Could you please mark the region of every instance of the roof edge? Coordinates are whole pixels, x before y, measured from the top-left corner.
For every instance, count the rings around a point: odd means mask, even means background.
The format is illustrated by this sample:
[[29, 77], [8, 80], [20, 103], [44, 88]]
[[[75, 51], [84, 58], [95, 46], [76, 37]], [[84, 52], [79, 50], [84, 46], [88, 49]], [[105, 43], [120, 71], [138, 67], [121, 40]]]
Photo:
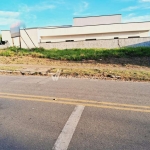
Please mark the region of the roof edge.
[[[126, 24], [139, 23], [148, 23], [149, 22], [150, 24], [150, 21], [145, 21], [141, 22], [131, 22], [119, 23], [105, 24], [90, 25], [80, 26], [60, 26], [52, 28], [44, 27], [40, 27], [30, 28], [26, 28], [26, 30], [31, 29], [51, 29], [64, 28], [69, 28], [78, 27], [82, 27], [95, 26], [102, 26], [106, 25], [105, 26], [119, 24]], [[0, 30], [3, 31], [11, 31], [9, 30]], [[21, 28], [21, 30], [22, 30], [22, 29]]]
[[91, 16], [79, 17], [73, 17], [74, 19], [77, 18], [84, 18], [97, 17], [110, 16], [114, 16], [121, 15], [122, 17], [122, 14], [114, 14], [110, 15], [101, 15]]
[[61, 26], [53, 28], [48, 28], [42, 27], [37, 29], [51, 29], [64, 28], [69, 28], [78, 27], [82, 27], [95, 26], [106, 26], [113, 25], [117, 24], [115, 25], [119, 24], [123, 25], [126, 24], [139, 23], [148, 23], [149, 22], [150, 24], [150, 21], [145, 21], [141, 22], [131, 22], [119, 23], [105, 24], [89, 25], [81, 26], [75, 26], [67, 27]]

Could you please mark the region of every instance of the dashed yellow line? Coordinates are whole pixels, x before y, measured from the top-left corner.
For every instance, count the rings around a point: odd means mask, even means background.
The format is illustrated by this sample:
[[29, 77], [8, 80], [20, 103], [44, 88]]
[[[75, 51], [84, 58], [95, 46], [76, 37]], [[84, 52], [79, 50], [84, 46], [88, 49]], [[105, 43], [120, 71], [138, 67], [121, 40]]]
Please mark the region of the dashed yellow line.
[[12, 99], [19, 100], [33, 101], [38, 102], [56, 103], [59, 104], [76, 105], [81, 105], [90, 107], [94, 107], [101, 108], [110, 109], [123, 110], [130, 111], [145, 112], [150, 113], [150, 106], [131, 105], [127, 104], [112, 103], [106, 102], [102, 102], [86, 100], [80, 100], [65, 98], [57, 98], [56, 100], [52, 100], [56, 98], [52, 97], [38, 96], [32, 95], [28, 95], [16, 94], [4, 93], [0, 93], [0, 98]]

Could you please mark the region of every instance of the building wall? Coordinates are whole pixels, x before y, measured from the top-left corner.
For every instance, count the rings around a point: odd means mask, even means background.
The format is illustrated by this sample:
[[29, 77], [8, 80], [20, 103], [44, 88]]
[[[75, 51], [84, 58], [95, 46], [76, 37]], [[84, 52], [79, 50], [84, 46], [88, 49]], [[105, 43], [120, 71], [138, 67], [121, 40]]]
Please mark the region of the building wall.
[[12, 42], [11, 35], [9, 30], [5, 31], [7, 30], [3, 31], [5, 30], [1, 31], [2, 37], [3, 42], [4, 41], [8, 41], [9, 45], [12, 46], [13, 45]]
[[142, 47], [140, 46], [150, 47], [150, 37], [140, 38], [122, 39], [114, 39], [104, 40], [88, 41], [69, 42], [50, 43], [40, 43], [40, 45], [39, 46], [44, 48], [47, 49], [55, 49], [53, 48], [60, 49], [66, 49], [81, 48], [85, 49], [86, 48], [112, 48], [129, 47]]
[[149, 36], [149, 32], [147, 31], [140, 31], [135, 32], [125, 32], [111, 33], [99, 34], [101, 33], [93, 34], [88, 34], [72, 35], [56, 36], [46, 36], [41, 37], [41, 42], [65, 42], [67, 40], [81, 41], [82, 40], [97, 39], [114, 39], [115, 37], [122, 38], [127, 38], [133, 36], [147, 37]]
[[[21, 30], [20, 32], [21, 36], [21, 44], [23, 48], [33, 48], [36, 46], [37, 47], [39, 46], [38, 31], [38, 29], [26, 29], [26, 33], [25, 30]], [[3, 41], [7, 40], [9, 45], [9, 46], [13, 46], [13, 42], [14, 40], [14, 46], [18, 46], [16, 47], [20, 46], [19, 37], [13, 38], [13, 40], [12, 40], [11, 36], [10, 31], [2, 31], [2, 39]], [[30, 38], [28, 37], [29, 34]], [[31, 37], [32, 41], [30, 39]], [[33, 40], [33, 44], [32, 42]], [[28, 35], [27, 34], [28, 32]], [[35, 43], [35, 46], [34, 45]]]
[[108, 16], [98, 16], [84, 17], [74, 18], [73, 21], [73, 23], [74, 21], [73, 26], [82, 26], [91, 25], [106, 24], [121, 23], [121, 15], [110, 15]]
[[[27, 48], [27, 45], [30, 49], [31, 48], [39, 47], [39, 40], [38, 33], [38, 29], [27, 29], [25, 33], [25, 30], [21, 30], [21, 34], [22, 40], [21, 38], [22, 47]], [[30, 39], [29, 37], [30, 35]], [[31, 40], [32, 38], [32, 42]]]
[[0, 49], [5, 49], [9, 46], [6, 45], [0, 45]]
[[68, 27], [50, 28], [40, 28], [39, 30], [39, 34], [41, 37], [54, 36], [66, 36], [78, 35], [93, 34], [102, 33], [100, 34], [113, 33], [130, 32], [145, 32], [150, 30], [150, 22], [141, 22], [139, 23], [132, 23], [120, 24], [102, 25], [93, 26], [75, 27]]
[[[24, 30], [21, 30], [21, 43], [23, 48], [30, 48], [39, 47], [39, 43], [42, 42], [62, 42], [67, 40], [71, 40], [78, 41], [89, 39], [114, 39], [114, 37], [124, 38], [128, 38], [129, 36], [133, 36], [148, 37], [149, 35], [150, 26], [150, 22], [143, 22], [139, 23], [130, 23], [122, 24], [102, 25], [93, 26], [77, 27], [68, 27], [48, 28], [38, 28], [26, 29], [26, 33]], [[4, 41], [7, 40], [9, 45], [13, 46], [12, 40], [11, 38], [10, 31], [2, 31], [2, 38]], [[14, 38], [14, 44], [15, 46], [19, 46], [19, 38]], [[29, 34], [30, 38], [28, 37], [27, 33]], [[31, 37], [32, 41], [30, 39]]]

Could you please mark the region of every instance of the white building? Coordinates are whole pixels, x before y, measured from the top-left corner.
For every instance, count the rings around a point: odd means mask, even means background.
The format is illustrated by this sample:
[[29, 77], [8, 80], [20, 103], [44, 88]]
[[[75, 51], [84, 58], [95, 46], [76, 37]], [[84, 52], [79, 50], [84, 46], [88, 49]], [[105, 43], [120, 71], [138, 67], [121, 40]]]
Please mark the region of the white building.
[[[21, 41], [22, 47], [27, 48], [27, 47], [31, 48], [36, 47], [34, 46], [39, 47], [39, 43], [44, 43], [63, 42], [84, 41], [96, 40], [103, 39], [113, 39], [142, 37], [149, 37], [150, 25], [150, 21], [144, 22], [139, 22], [121, 23], [121, 15], [119, 14], [117, 15], [93, 16], [85, 17], [78, 17], [73, 19], [73, 23], [74, 22], [72, 26], [63, 26], [47, 27], [33, 28], [29, 28], [20, 31], [21, 33]], [[9, 30], [1, 30], [3, 42], [4, 41], [8, 41], [9, 45], [13, 47], [13, 42], [11, 38], [11, 35]], [[19, 46], [19, 38], [14, 38], [14, 46]]]

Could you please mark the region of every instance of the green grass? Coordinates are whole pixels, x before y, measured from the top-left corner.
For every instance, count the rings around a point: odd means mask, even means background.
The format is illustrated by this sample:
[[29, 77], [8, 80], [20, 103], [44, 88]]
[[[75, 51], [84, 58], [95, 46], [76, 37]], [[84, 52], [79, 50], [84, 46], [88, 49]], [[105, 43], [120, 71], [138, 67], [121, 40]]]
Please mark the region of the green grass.
[[40, 58], [47, 58], [57, 60], [67, 60], [72, 61], [91, 60], [98, 60], [104, 58], [124, 58], [143, 57], [150, 57], [150, 47], [141, 47], [135, 48], [131, 47], [116, 49], [73, 49], [61, 50], [53, 49], [49, 50], [45, 50], [42, 48], [35, 48], [30, 50], [26, 49], [22, 49], [20, 50], [15, 47], [8, 48], [10, 49], [0, 51], [0, 56], [5, 56], [9, 57], [14, 56], [30, 56]]

